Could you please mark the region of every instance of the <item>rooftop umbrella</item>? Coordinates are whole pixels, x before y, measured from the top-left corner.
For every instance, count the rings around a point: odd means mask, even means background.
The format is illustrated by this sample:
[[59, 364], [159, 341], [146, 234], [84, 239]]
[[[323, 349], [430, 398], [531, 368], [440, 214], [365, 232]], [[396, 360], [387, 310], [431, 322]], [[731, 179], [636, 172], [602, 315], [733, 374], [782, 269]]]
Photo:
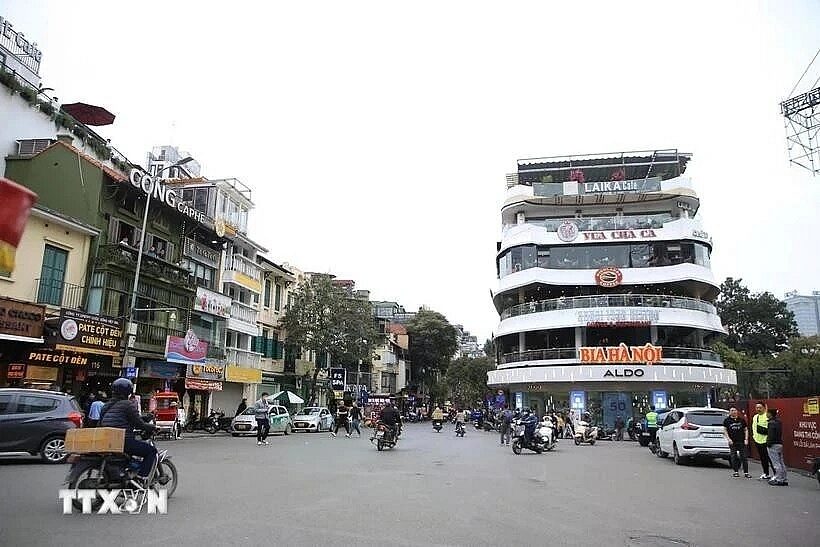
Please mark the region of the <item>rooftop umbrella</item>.
[[302, 404], [305, 402], [302, 398], [290, 391], [281, 391], [268, 398], [271, 399], [278, 399], [282, 398], [286, 399], [288, 403], [295, 404]]
[[60, 108], [80, 122], [90, 126], [102, 126], [112, 124], [116, 116], [106, 109], [102, 107], [79, 102], [77, 103], [65, 104]]

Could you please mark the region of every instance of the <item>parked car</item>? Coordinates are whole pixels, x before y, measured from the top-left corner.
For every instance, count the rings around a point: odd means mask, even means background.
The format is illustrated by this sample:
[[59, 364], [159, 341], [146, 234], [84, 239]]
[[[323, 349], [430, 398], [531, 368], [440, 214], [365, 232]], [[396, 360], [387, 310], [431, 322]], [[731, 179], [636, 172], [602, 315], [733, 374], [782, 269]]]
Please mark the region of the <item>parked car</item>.
[[724, 434], [723, 422], [728, 415], [728, 411], [722, 409], [698, 407], [675, 408], [666, 415], [657, 433], [659, 445], [657, 455], [662, 458], [671, 454], [676, 464], [681, 465], [693, 458], [702, 459], [712, 459], [716, 458], [729, 459], [729, 446]]
[[294, 415], [292, 419], [293, 423], [292, 430], [295, 432], [300, 431], [311, 432], [320, 432], [324, 430], [330, 430], [333, 423], [333, 417], [327, 407], [306, 407]]
[[7, 388], [0, 388], [0, 452], [27, 452], [33, 455], [39, 455], [45, 463], [63, 463], [68, 455], [65, 451], [65, 431], [83, 426], [83, 414], [77, 401], [73, 396], [57, 392], [31, 389]]
[[[257, 425], [254, 408], [250, 407], [234, 418], [231, 423], [231, 433], [234, 437], [247, 434], [257, 435]], [[282, 433], [286, 435], [290, 434], [293, 424], [287, 409], [282, 406], [275, 405], [270, 408], [269, 414], [270, 424], [270, 433]]]

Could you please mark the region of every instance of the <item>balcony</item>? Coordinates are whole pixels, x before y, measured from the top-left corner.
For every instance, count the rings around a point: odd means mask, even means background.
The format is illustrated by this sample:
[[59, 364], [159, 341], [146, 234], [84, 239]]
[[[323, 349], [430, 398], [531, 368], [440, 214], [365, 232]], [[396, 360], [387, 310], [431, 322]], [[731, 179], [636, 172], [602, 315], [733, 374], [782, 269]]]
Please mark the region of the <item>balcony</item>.
[[250, 305], [244, 304], [238, 301], [233, 301], [231, 307], [231, 315], [228, 321], [228, 329], [244, 333], [253, 336], [257, 336], [258, 332], [257, 319], [258, 311]]
[[254, 261], [241, 255], [234, 254], [227, 258], [223, 275], [223, 281], [236, 284], [257, 294], [260, 294], [262, 290], [262, 270]]
[[35, 279], [36, 293], [35, 302], [57, 307], [75, 309], [84, 309], [85, 301], [85, 287], [50, 279], [39, 279]]
[[700, 311], [711, 314], [717, 314], [716, 309], [710, 302], [688, 297], [676, 297], [661, 295], [644, 295], [625, 294], [619, 295], [584, 296], [567, 298], [559, 298], [521, 304], [513, 306], [504, 310], [501, 315], [502, 320], [520, 315], [567, 309], [576, 309], [610, 307], [652, 307], [673, 308]]
[[[578, 348], [553, 348], [547, 349], [532, 350], [502, 354], [499, 360], [499, 364], [506, 364], [531, 361], [554, 360], [560, 360], [576, 362], [580, 360]], [[679, 360], [690, 361], [708, 361], [716, 363], [722, 363], [720, 355], [712, 350], [701, 348], [669, 347], [663, 347], [663, 358], [662, 363]]]
[[166, 345], [167, 336], [172, 336], [185, 337], [185, 331], [171, 328], [166, 326], [146, 323], [137, 323], [137, 332], [135, 349], [148, 351], [163, 352]]
[[[143, 253], [141, 268], [141, 276], [151, 277], [192, 291], [196, 291], [196, 283], [189, 271], [163, 259]], [[136, 269], [138, 250], [131, 246], [120, 244], [101, 245], [95, 259], [95, 264], [99, 266], [112, 265], [132, 271]]]
[[262, 355], [261, 354], [246, 350], [237, 348], [226, 348], [227, 362], [229, 366], [237, 366], [249, 368], [259, 369]]

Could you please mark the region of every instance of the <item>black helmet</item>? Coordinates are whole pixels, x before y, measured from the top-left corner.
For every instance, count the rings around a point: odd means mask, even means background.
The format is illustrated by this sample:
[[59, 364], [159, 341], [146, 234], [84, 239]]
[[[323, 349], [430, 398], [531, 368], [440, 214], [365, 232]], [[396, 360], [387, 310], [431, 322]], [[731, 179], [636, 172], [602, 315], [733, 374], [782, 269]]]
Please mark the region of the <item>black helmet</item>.
[[129, 397], [133, 392], [133, 383], [129, 379], [125, 378], [118, 378], [112, 383], [111, 387], [112, 391], [112, 395], [117, 398], [125, 399]]

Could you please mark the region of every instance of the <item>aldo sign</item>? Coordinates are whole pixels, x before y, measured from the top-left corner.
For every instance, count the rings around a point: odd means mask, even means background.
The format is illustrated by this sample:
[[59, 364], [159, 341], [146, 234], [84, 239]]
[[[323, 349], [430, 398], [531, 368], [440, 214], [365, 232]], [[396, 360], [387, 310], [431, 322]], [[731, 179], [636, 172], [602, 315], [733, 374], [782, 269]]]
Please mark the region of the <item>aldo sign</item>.
[[164, 184], [162, 180], [156, 178], [137, 169], [132, 169], [129, 178], [131, 185], [140, 190], [145, 194], [175, 209], [198, 222], [204, 222], [206, 218], [203, 213], [191, 207], [180, 199], [175, 190], [169, 188]]

